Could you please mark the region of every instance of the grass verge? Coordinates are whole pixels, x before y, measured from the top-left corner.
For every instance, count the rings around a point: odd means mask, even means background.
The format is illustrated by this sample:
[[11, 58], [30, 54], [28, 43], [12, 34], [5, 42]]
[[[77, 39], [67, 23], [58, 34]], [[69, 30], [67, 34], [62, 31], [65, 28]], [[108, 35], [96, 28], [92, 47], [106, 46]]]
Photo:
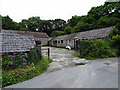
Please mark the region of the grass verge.
[[79, 57], [79, 53], [73, 53], [71, 54], [75, 57]]
[[42, 58], [42, 60], [41, 60], [36, 64], [32, 63], [28, 66], [25, 68], [18, 68], [11, 70], [2, 70], [2, 87], [3, 87], [14, 84], [22, 82], [26, 80], [28, 80], [32, 78], [41, 74], [48, 69], [49, 65], [50, 62], [51, 64], [52, 60], [53, 59], [48, 60], [47, 58]]

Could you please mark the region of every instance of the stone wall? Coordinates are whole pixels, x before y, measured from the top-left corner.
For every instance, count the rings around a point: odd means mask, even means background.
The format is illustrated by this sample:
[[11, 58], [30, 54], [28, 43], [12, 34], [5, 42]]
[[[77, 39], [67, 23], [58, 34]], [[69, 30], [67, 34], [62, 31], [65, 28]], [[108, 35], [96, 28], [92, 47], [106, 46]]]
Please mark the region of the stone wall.
[[42, 46], [44, 46], [48, 45], [49, 38], [35, 38], [35, 41], [40, 41]]

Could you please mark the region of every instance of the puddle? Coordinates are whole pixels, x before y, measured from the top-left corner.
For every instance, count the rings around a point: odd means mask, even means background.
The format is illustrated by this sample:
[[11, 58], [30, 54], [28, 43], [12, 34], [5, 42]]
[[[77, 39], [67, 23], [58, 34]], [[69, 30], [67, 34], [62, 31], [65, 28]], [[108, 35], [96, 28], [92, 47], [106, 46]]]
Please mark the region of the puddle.
[[77, 63], [75, 64], [76, 66], [81, 65], [85, 65], [85, 63]]

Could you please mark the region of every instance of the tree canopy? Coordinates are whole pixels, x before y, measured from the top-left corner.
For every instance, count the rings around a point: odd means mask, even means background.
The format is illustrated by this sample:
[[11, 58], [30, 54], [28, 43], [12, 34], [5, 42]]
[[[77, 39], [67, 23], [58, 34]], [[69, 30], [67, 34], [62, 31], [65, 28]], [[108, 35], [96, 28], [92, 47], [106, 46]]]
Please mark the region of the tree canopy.
[[87, 15], [81, 16], [76, 16], [78, 15], [72, 16], [72, 18], [66, 21], [61, 19], [49, 20], [43, 20], [39, 17], [31, 17], [27, 19], [23, 19], [22, 21], [18, 23], [14, 21], [8, 16], [2, 16], [2, 28], [8, 30], [20, 30], [29, 31], [40, 32], [44, 32], [48, 34], [50, 36], [56, 36], [66, 34], [70, 34], [72, 33], [85, 31], [95, 29], [101, 28], [105, 27], [114, 26], [119, 23], [120, 23], [120, 2], [105, 2], [104, 5], [99, 6], [95, 7], [92, 7], [90, 11], [89, 11]]

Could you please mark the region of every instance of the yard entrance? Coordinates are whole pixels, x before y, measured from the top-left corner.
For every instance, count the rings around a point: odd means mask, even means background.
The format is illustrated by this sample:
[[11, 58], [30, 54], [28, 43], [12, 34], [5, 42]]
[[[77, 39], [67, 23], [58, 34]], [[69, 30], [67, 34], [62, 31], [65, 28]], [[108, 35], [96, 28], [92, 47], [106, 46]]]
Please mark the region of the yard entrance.
[[[50, 48], [50, 59], [53, 59], [53, 61], [54, 62], [50, 63], [50, 67], [48, 68], [48, 72], [59, 70], [65, 67], [70, 67], [75, 66], [75, 63], [78, 62], [89, 62], [83, 59], [77, 58], [79, 57], [75, 57], [71, 54], [74, 53], [76, 53], [76, 51], [72, 50], [68, 50], [63, 48], [49, 47], [42, 47], [42, 49]], [[47, 57], [48, 53], [47, 54], [47, 50], [42, 50], [43, 55]]]

